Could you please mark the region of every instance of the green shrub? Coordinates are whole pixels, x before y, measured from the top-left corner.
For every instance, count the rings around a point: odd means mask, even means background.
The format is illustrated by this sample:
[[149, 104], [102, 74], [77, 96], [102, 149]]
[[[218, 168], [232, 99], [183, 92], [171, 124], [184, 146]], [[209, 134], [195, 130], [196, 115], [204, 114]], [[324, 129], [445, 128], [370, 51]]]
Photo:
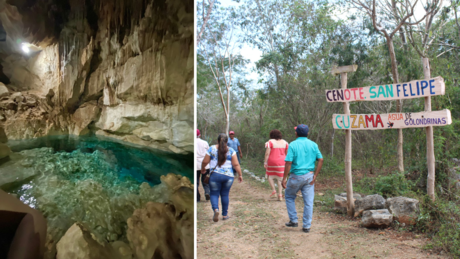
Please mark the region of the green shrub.
[[385, 176], [378, 176], [376, 179], [374, 189], [375, 192], [385, 197], [390, 197], [401, 196], [409, 194], [411, 190], [414, 185], [411, 181], [407, 180], [404, 173], [395, 173]]
[[427, 195], [422, 201], [420, 208], [421, 212], [417, 224], [418, 229], [432, 236], [431, 243], [426, 247], [432, 249], [441, 249], [449, 253], [455, 257], [453, 258], [460, 258], [460, 201], [458, 196], [453, 199], [448, 195], [436, 198], [438, 199], [433, 203]]

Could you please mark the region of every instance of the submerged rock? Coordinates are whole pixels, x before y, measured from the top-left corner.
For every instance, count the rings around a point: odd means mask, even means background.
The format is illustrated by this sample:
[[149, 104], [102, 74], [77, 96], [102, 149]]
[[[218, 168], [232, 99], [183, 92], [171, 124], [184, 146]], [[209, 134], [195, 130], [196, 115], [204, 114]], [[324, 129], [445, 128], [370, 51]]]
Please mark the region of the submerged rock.
[[392, 223], [393, 219], [393, 215], [386, 209], [383, 209], [379, 210], [368, 210], [363, 212], [362, 221], [363, 226], [369, 228], [382, 228], [387, 227]]
[[416, 221], [420, 213], [419, 206], [419, 202], [417, 199], [413, 199], [405, 197], [395, 197], [393, 198], [388, 198], [386, 202], [386, 207], [388, 208], [389, 212], [393, 214], [394, 218], [400, 222], [400, 223], [404, 223], [408, 225], [412, 225], [416, 224]]
[[[6, 144], [0, 143], [0, 159], [2, 159], [9, 156], [11, 154], [11, 150]], [[1, 182], [0, 185], [1, 187]]]
[[56, 259], [101, 259], [105, 258], [109, 259], [122, 259], [112, 246], [105, 242], [98, 241], [94, 239], [94, 235], [80, 223], [76, 223], [71, 226], [57, 244], [57, 254]]

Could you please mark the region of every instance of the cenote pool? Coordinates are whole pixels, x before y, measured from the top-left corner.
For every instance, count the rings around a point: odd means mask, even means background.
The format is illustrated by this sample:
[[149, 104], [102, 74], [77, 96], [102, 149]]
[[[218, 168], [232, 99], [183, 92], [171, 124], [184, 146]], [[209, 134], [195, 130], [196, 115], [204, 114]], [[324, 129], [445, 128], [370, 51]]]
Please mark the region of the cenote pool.
[[16, 196], [26, 204], [41, 211], [48, 220], [48, 233], [55, 243], [74, 222], [83, 222], [99, 237], [108, 241], [126, 240], [126, 221], [132, 214], [134, 210], [141, 207], [148, 201], [167, 202], [167, 187], [160, 182], [160, 177], [169, 173], [185, 176], [193, 183], [193, 154], [187, 155], [178, 155], [149, 149], [129, 146], [100, 137], [86, 137], [59, 136], [19, 141], [9, 141], [8, 144], [14, 153], [8, 158], [0, 161], [0, 188]]

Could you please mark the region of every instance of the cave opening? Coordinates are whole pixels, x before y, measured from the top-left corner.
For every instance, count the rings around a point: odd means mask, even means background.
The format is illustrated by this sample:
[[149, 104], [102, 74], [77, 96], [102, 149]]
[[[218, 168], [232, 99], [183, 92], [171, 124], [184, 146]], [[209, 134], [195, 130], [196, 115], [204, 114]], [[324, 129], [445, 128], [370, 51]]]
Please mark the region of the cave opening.
[[[136, 253], [143, 241], [142, 231], [169, 230], [158, 249], [145, 252], [160, 258], [176, 257], [193, 258], [193, 201], [193, 193], [194, 93], [192, 81], [194, 48], [193, 1], [168, 0], [6, 0], [0, 11], [0, 189], [45, 217], [48, 226], [46, 240], [42, 240], [41, 258], [69, 258], [67, 246], [80, 244], [70, 233], [79, 233], [94, 240], [84, 239], [92, 249], [103, 243], [103, 258], [121, 258], [118, 250], [129, 251], [131, 258], [141, 258]], [[176, 204], [178, 218], [169, 212], [168, 206]], [[156, 215], [152, 222], [143, 222], [145, 214]], [[184, 239], [191, 243], [184, 247]], [[147, 239], [152, 243], [153, 234]]]

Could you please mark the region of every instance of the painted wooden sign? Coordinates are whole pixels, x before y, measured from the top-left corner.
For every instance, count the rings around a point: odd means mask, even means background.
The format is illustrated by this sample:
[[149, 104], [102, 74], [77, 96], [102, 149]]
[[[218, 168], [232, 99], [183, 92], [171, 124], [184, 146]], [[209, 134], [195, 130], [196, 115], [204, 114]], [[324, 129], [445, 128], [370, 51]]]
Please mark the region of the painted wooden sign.
[[358, 88], [342, 89], [326, 90], [326, 98], [328, 102], [340, 102], [363, 101], [393, 100], [402, 99], [418, 98], [428, 96], [441, 95], [445, 95], [445, 86], [444, 79], [440, 77], [423, 80], [416, 80], [406, 83], [391, 84], [385, 85], [364, 87]]
[[379, 114], [353, 114], [349, 115], [341, 114], [334, 114], [332, 121], [334, 129], [365, 130], [389, 129], [410, 128], [418, 128], [430, 126], [444, 126], [452, 123], [451, 114], [450, 110], [445, 109], [441, 111], [436, 111], [412, 113], [401, 113]]

